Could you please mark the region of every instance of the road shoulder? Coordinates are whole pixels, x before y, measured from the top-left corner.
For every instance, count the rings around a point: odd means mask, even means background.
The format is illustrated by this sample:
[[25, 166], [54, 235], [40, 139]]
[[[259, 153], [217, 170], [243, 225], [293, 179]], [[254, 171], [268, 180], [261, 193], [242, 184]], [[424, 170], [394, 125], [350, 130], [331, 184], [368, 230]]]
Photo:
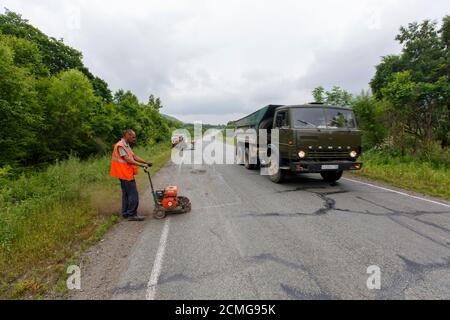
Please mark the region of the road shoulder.
[[135, 222], [123, 220], [112, 227], [105, 235], [102, 240], [95, 244], [84, 252], [81, 256], [80, 260], [81, 276], [81, 290], [72, 292], [69, 296], [69, 299], [80, 300], [107, 300], [111, 299], [121, 276], [128, 266], [129, 258], [147, 225], [152, 218], [151, 213], [153, 209], [151, 202], [150, 193], [141, 191], [139, 214], [147, 219], [143, 222]]
[[358, 175], [349, 173], [344, 173], [343, 178], [352, 181], [360, 182], [377, 187], [388, 189], [398, 193], [403, 193], [410, 196], [436, 202], [441, 203], [446, 206], [450, 206], [450, 201], [445, 199], [428, 195], [411, 190], [400, 188], [384, 182]]

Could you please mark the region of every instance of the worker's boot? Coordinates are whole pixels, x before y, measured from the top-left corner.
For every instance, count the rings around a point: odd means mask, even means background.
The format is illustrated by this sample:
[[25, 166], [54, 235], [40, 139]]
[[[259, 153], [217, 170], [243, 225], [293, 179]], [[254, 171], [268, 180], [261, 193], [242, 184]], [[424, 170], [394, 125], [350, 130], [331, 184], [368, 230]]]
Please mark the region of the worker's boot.
[[128, 219], [128, 221], [144, 221], [145, 219], [144, 217], [137, 215], [132, 215], [134, 216], [129, 216]]

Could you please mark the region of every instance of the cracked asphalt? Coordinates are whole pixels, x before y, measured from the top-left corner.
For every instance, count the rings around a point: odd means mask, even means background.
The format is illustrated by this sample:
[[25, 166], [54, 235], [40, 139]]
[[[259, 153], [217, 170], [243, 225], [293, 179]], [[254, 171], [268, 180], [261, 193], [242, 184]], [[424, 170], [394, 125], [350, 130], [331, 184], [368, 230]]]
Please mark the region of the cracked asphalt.
[[[155, 268], [155, 260], [160, 248], [160, 239], [165, 223], [169, 225], [156, 285], [151, 285], [157, 299], [450, 299], [450, 208], [345, 179], [334, 185], [327, 184], [317, 175], [306, 175], [291, 179], [280, 185], [273, 183], [257, 171], [249, 171], [239, 165], [176, 165], [170, 162], [154, 177], [156, 186], [177, 184], [181, 194], [191, 198], [192, 213], [170, 216], [168, 222], [149, 218], [127, 257], [127, 262], [108, 296], [113, 299], [145, 299], [149, 288], [149, 280]], [[373, 265], [379, 266], [381, 271], [381, 290], [369, 290], [366, 284], [368, 279], [367, 268]], [[193, 151], [185, 151], [185, 156], [190, 156]]]

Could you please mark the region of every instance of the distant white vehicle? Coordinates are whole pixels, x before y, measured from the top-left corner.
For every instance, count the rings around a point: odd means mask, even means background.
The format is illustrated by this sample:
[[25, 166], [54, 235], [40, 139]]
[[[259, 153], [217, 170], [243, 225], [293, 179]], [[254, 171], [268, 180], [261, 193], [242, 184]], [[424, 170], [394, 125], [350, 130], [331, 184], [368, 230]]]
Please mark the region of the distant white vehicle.
[[192, 150], [194, 146], [194, 144], [191, 140], [191, 142], [189, 142], [185, 135], [179, 135], [175, 136], [172, 136], [171, 140], [172, 146], [172, 147], [176, 147], [177, 146], [183, 149], [187, 149], [188, 146], [190, 146]]
[[172, 146], [173, 147], [174, 147], [179, 144], [180, 140], [180, 137], [178, 136], [172, 136], [171, 140]]

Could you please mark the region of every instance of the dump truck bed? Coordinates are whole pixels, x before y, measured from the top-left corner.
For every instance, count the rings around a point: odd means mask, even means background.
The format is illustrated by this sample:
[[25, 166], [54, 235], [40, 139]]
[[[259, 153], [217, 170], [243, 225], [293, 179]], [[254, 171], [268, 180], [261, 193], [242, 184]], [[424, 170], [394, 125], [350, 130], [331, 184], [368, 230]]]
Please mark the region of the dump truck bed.
[[275, 111], [277, 108], [283, 106], [281, 105], [269, 105], [265, 107], [260, 109], [253, 113], [241, 119], [237, 120], [232, 123], [233, 124], [238, 128], [251, 128], [258, 129], [262, 121], [263, 121], [269, 118], [273, 118]]

